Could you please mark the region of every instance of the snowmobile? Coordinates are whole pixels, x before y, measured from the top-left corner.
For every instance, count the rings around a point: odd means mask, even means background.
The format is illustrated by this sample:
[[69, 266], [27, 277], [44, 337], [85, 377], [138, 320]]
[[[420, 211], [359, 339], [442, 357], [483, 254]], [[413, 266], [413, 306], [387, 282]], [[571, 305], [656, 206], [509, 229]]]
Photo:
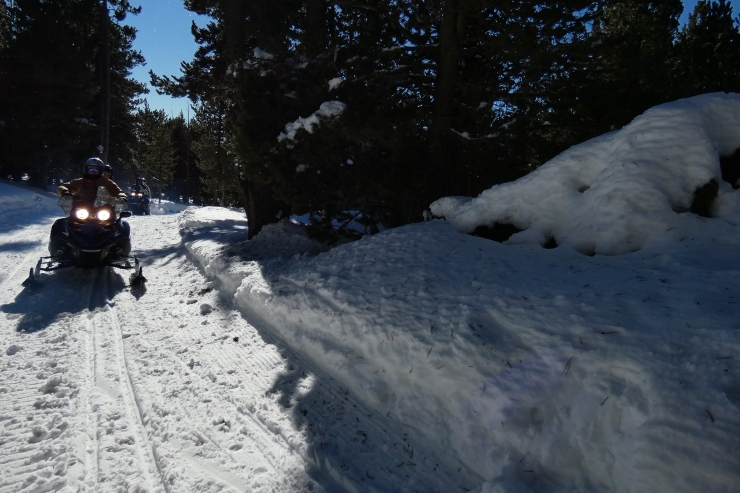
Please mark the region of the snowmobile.
[[32, 288], [40, 286], [39, 277], [41, 271], [52, 271], [72, 267], [93, 268], [107, 266], [122, 269], [135, 269], [129, 280], [132, 285], [141, 284], [146, 281], [142, 274], [142, 268], [137, 257], [131, 255], [130, 225], [121, 219], [132, 216], [130, 212], [126, 211], [127, 199], [107, 196], [98, 197], [92, 202], [76, 201], [74, 196], [68, 195], [61, 198], [58, 203], [68, 217], [56, 220], [52, 227], [49, 245], [49, 256], [39, 258], [35, 269], [31, 268], [30, 273], [23, 286]]
[[128, 209], [131, 213], [141, 215], [150, 215], [150, 197], [146, 194], [139, 191], [134, 190], [133, 186], [129, 194], [128, 203]]

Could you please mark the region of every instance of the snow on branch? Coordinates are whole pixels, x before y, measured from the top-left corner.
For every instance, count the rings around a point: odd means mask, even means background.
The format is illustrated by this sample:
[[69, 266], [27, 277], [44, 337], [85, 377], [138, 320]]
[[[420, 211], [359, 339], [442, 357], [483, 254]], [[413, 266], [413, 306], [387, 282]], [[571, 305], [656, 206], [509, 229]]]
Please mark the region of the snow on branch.
[[280, 141], [287, 139], [295, 140], [295, 136], [298, 130], [302, 128], [309, 133], [312, 133], [314, 125], [318, 125], [320, 121], [320, 117], [329, 118], [340, 115], [346, 109], [346, 104], [339, 101], [329, 101], [321, 104], [320, 108], [315, 112], [306, 118], [300, 117], [294, 122], [286, 124], [285, 128], [285, 132], [281, 132], [277, 139]]

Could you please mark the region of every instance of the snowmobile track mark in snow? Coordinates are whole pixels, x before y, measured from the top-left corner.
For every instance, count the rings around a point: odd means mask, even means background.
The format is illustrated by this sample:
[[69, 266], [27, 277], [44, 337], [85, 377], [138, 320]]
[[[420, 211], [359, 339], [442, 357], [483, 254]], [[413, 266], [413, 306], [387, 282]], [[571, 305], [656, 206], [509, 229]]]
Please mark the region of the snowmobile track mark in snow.
[[94, 406], [90, 390], [95, 386], [96, 375], [97, 371], [96, 345], [96, 336], [93, 324], [89, 317], [87, 321], [86, 348], [87, 353], [86, 361], [87, 371], [86, 380], [81, 397], [86, 402], [86, 421], [87, 445], [85, 459], [85, 483], [91, 490], [95, 488], [99, 481], [100, 458], [99, 453], [100, 446], [98, 438], [98, 426], [99, 426], [97, 413], [93, 410]]
[[[21, 260], [16, 266], [0, 283], [0, 292], [2, 292], [6, 286], [11, 280], [15, 278], [19, 271], [24, 270], [22, 271], [27, 272], [28, 267], [27, 266], [31, 260], [31, 259], [39, 257], [38, 250], [42, 249], [40, 246], [38, 249], [34, 249]], [[16, 286], [20, 285], [20, 283], [15, 283]]]
[[109, 315], [114, 332], [113, 337], [122, 389], [127, 412], [137, 437], [136, 443], [146, 469], [146, 475], [149, 483], [155, 491], [163, 490], [169, 492], [167, 484], [164, 480], [154, 444], [150, 441], [143, 420], [143, 411], [134, 389], [126, 359], [122, 333], [118, 316], [114, 308], [109, 309]]

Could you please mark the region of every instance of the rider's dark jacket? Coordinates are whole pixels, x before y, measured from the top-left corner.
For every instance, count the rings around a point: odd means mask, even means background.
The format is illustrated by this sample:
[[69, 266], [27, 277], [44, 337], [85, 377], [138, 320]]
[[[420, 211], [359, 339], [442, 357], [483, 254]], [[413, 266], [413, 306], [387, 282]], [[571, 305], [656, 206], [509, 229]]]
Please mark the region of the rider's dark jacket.
[[139, 193], [140, 192], [144, 194], [146, 196], [151, 197], [151, 191], [147, 185], [143, 185], [135, 184], [129, 189], [133, 192]]

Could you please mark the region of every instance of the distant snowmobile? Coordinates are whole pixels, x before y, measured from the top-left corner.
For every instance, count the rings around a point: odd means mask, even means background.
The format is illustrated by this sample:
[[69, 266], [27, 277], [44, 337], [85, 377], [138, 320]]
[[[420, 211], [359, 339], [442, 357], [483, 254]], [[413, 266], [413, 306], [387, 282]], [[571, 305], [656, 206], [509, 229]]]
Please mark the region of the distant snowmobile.
[[128, 200], [128, 208], [133, 214], [150, 215], [151, 190], [146, 183], [146, 179], [143, 177], [137, 177], [135, 185], [130, 188]]
[[144, 193], [140, 191], [135, 191], [132, 186], [132, 189], [129, 194], [128, 210], [130, 210], [133, 214], [142, 215], [150, 215], [150, 197]]
[[40, 271], [52, 271], [70, 267], [98, 267], [109, 266], [121, 269], [135, 269], [130, 278], [131, 285], [141, 284], [146, 281], [142, 274], [142, 269], [136, 256], [131, 256], [130, 225], [121, 219], [132, 216], [130, 212], [126, 211], [127, 199], [107, 196], [96, 198], [93, 203], [77, 200], [72, 195], [61, 197], [59, 204], [68, 216], [57, 220], [52, 227], [49, 245], [50, 256], [40, 258], [35, 269], [31, 268], [29, 276], [22, 285], [28, 287], [38, 287]]

